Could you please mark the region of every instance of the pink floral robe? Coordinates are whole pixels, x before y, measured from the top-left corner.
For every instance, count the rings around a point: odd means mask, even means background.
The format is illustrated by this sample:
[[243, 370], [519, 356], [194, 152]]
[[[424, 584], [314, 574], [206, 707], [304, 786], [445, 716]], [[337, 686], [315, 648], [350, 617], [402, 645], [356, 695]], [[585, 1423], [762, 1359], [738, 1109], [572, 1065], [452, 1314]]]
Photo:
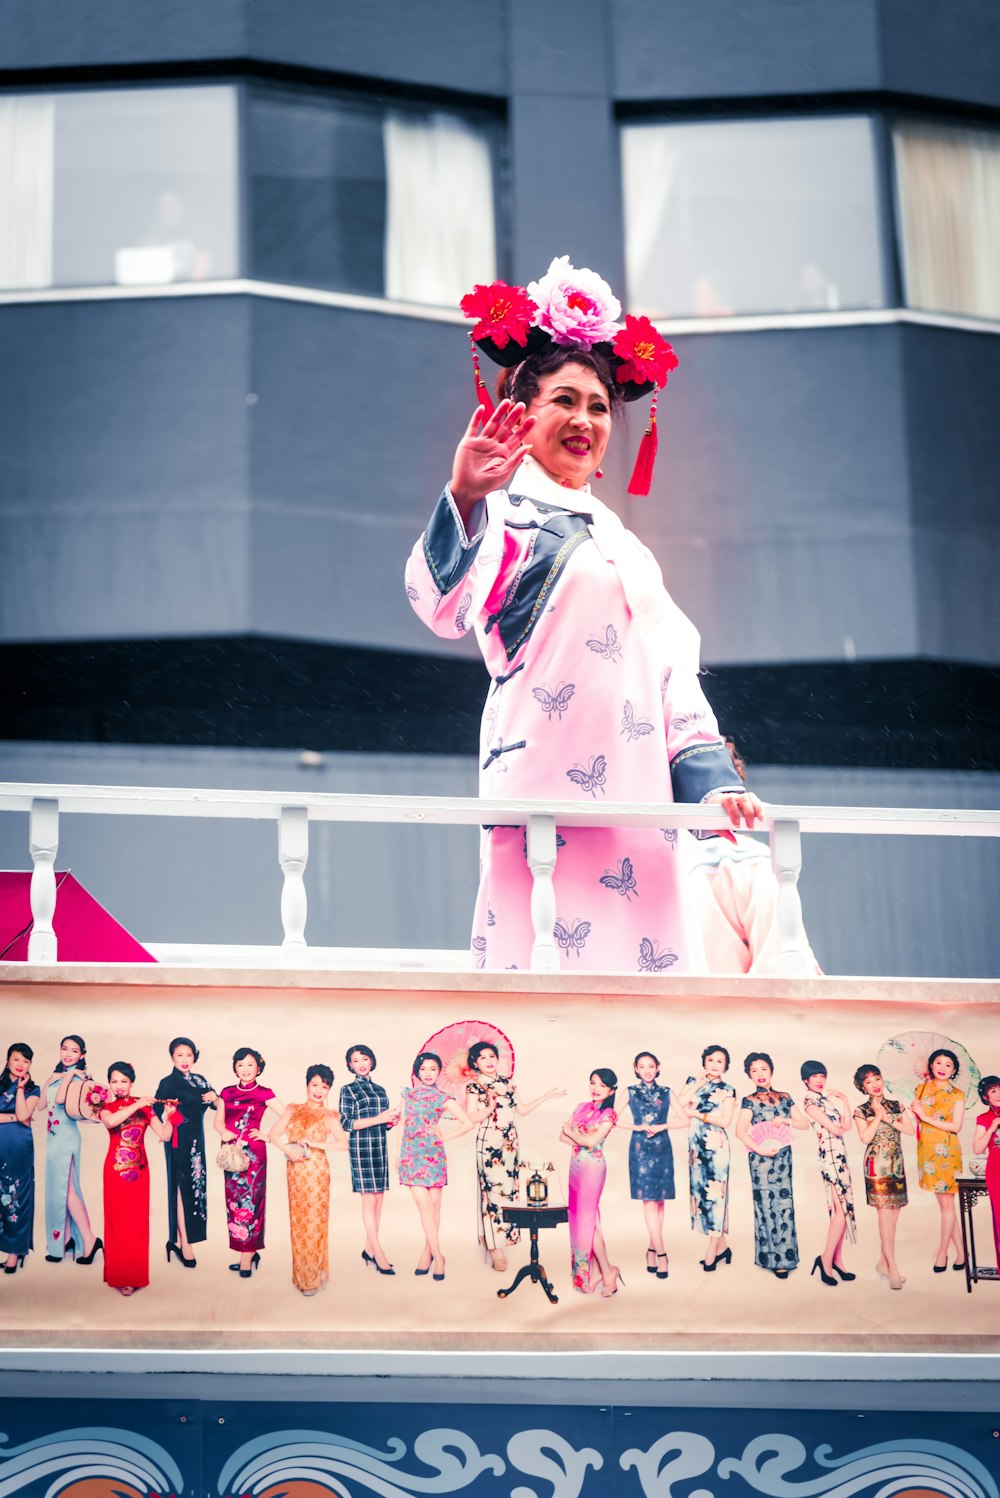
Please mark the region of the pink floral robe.
[[[617, 561], [607, 557], [608, 512], [590, 492], [562, 489], [528, 458], [513, 476], [509, 490], [493, 492], [472, 514], [470, 540], [447, 488], [406, 566], [406, 592], [415, 611], [437, 635], [456, 639], [473, 629], [493, 680], [482, 717], [480, 794], [486, 798], [578, 799], [584, 804], [654, 800], [700, 802], [715, 790], [743, 790], [698, 680], [697, 634], [666, 594], [656, 563], [642, 545], [610, 515]], [[555, 935], [564, 969], [572, 971], [701, 971], [700, 941], [683, 905], [684, 870], [674, 829], [558, 828]], [[485, 829], [472, 943], [480, 967], [527, 969], [533, 940], [524, 828]], [[637, 568], [651, 585], [632, 609], [625, 591]], [[658, 609], [668, 617], [668, 628], [649, 624]]]

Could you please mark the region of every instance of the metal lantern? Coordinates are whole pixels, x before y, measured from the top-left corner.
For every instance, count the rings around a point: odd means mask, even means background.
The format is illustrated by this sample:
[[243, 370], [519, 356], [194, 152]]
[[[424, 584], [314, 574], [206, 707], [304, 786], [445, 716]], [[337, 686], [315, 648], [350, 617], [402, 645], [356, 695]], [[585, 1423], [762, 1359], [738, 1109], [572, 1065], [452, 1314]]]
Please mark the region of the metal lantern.
[[526, 1188], [526, 1197], [529, 1204], [535, 1207], [544, 1205], [548, 1198], [548, 1183], [545, 1177], [536, 1169], [528, 1180]]

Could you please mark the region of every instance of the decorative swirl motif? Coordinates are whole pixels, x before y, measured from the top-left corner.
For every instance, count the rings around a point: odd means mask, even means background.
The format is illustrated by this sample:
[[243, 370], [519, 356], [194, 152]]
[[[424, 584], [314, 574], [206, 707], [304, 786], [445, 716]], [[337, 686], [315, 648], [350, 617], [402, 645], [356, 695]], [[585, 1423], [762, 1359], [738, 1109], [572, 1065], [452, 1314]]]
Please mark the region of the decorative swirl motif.
[[413, 1443], [413, 1457], [436, 1474], [430, 1477], [406, 1473], [387, 1465], [403, 1460], [407, 1446], [398, 1436], [388, 1440], [386, 1452], [380, 1452], [343, 1436], [308, 1430], [280, 1430], [244, 1443], [230, 1458], [220, 1472], [217, 1489], [222, 1498], [238, 1498], [265, 1493], [273, 1483], [297, 1480], [339, 1496], [348, 1490], [333, 1479], [351, 1480], [350, 1497], [366, 1492], [381, 1498], [411, 1498], [415, 1495], [455, 1493], [469, 1487], [484, 1472], [501, 1475], [506, 1467], [499, 1455], [483, 1455], [474, 1441], [459, 1430], [442, 1428], [422, 1432]]
[[[538, 1477], [552, 1484], [551, 1498], [579, 1498], [589, 1468], [601, 1470], [604, 1457], [597, 1451], [587, 1446], [578, 1451], [561, 1436], [548, 1429], [520, 1431], [508, 1441], [507, 1454], [511, 1466], [532, 1477]], [[535, 1489], [519, 1486], [511, 1489], [510, 1498], [540, 1498]], [[555, 1459], [545, 1452], [555, 1453]]]
[[[118, 1428], [91, 1427], [62, 1430], [30, 1441], [21, 1446], [0, 1450], [0, 1493], [7, 1498], [45, 1480], [47, 1498], [72, 1494], [77, 1484], [86, 1484], [91, 1493], [94, 1479], [108, 1479], [122, 1498], [177, 1498], [184, 1492], [184, 1479], [175, 1461], [160, 1445], [142, 1435]], [[9, 1436], [0, 1433], [0, 1444], [5, 1445]]]
[[902, 1498], [912, 1487], [920, 1486], [946, 1498], [1000, 1498], [996, 1482], [975, 1456], [947, 1443], [921, 1439], [884, 1442], [839, 1458], [831, 1458], [829, 1445], [818, 1447], [813, 1455], [816, 1466], [832, 1470], [817, 1477], [794, 1481], [787, 1480], [808, 1460], [804, 1443], [791, 1436], [772, 1434], [751, 1440], [740, 1458], [725, 1458], [718, 1466], [719, 1477], [738, 1476], [766, 1498]]
[[[704, 1436], [693, 1432], [675, 1431], [661, 1437], [645, 1453], [633, 1447], [621, 1454], [620, 1465], [625, 1472], [634, 1467], [646, 1498], [674, 1498], [672, 1482], [702, 1476], [711, 1472], [716, 1456], [714, 1444]], [[710, 1491], [698, 1490], [691, 1493], [690, 1498], [714, 1498]], [[673, 1459], [663, 1464], [663, 1458], [675, 1452]]]

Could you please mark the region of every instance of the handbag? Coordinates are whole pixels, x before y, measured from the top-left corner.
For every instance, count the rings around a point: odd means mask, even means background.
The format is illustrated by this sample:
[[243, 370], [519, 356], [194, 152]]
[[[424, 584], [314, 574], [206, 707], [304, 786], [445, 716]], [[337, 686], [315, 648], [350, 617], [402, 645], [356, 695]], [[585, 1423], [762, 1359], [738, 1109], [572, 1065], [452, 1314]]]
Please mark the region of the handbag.
[[250, 1163], [250, 1156], [243, 1144], [238, 1140], [231, 1140], [222, 1143], [216, 1156], [216, 1164], [225, 1172], [231, 1174], [243, 1173], [247, 1170]]

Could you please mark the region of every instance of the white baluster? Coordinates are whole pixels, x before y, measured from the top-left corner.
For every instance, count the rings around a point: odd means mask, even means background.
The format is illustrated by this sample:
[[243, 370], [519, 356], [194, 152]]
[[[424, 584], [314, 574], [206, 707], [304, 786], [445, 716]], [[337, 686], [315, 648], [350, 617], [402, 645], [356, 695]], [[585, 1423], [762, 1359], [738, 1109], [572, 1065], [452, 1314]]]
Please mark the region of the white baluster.
[[527, 832], [527, 861], [532, 876], [531, 917], [535, 937], [531, 955], [531, 970], [539, 972], [558, 972], [560, 967], [558, 949], [553, 939], [553, 933], [556, 917], [556, 905], [553, 881], [557, 850], [555, 819], [548, 814], [529, 817]]
[[304, 879], [304, 873], [308, 859], [308, 810], [304, 807], [281, 807], [278, 832], [279, 862], [283, 875], [281, 902], [281, 916], [284, 933], [283, 954], [286, 961], [293, 964], [305, 961], [306, 952], [305, 929], [307, 917], [307, 896]]
[[781, 940], [779, 971], [781, 976], [803, 977], [816, 975], [806, 952], [806, 942], [798, 884], [802, 864], [800, 827], [797, 821], [776, 821], [772, 827], [770, 839], [772, 867], [779, 884], [777, 908], [777, 917]]
[[56, 903], [56, 885], [54, 865], [58, 847], [59, 812], [58, 801], [54, 799], [34, 798], [31, 804], [29, 823], [29, 848], [33, 866], [30, 888], [30, 905], [33, 922], [28, 944], [28, 962], [54, 964], [57, 960], [57, 940], [53, 926]]

